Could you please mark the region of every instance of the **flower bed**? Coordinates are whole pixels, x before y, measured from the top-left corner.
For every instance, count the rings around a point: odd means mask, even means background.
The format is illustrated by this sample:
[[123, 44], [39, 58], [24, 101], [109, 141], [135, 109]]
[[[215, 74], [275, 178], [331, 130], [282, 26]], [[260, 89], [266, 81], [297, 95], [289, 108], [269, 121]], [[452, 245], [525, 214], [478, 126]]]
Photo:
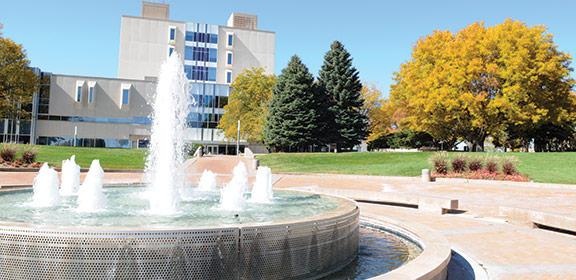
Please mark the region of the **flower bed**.
[[469, 170], [464, 172], [458, 173], [453, 171], [443, 174], [433, 172], [432, 175], [433, 177], [442, 178], [463, 178], [468, 179], [491, 180], [499, 180], [521, 182], [529, 182], [531, 178], [527, 175], [523, 174], [514, 173], [510, 175], [503, 174], [496, 172], [491, 172], [482, 168], [481, 170], [471, 171]]
[[39, 168], [41, 167], [43, 163], [38, 162], [34, 162], [29, 164], [24, 162], [23, 160], [19, 159], [12, 161], [6, 161], [2, 159], [0, 159], [0, 167], [7, 168]]

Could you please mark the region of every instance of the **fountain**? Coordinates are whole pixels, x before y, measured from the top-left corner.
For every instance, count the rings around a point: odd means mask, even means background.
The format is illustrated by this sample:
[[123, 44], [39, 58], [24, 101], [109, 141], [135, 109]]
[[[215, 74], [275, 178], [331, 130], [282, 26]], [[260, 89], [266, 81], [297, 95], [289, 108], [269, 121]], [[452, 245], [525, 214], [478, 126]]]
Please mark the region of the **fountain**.
[[185, 177], [182, 171], [177, 169], [183, 164], [185, 159], [184, 146], [186, 123], [189, 112], [189, 106], [191, 102], [189, 93], [189, 82], [183, 70], [182, 60], [175, 51], [162, 66], [160, 71], [156, 94], [154, 98], [153, 107], [150, 149], [146, 164], [147, 183], [150, 189], [150, 213], [167, 215], [176, 213], [179, 201], [179, 193], [185, 184]]
[[60, 186], [60, 195], [65, 196], [75, 195], [78, 191], [80, 184], [80, 166], [76, 164], [75, 159], [75, 155], [72, 155], [70, 159], [63, 162], [62, 168], [62, 172], [61, 176], [62, 182]]
[[33, 187], [33, 194], [32, 201], [30, 205], [34, 207], [48, 207], [56, 205], [60, 202], [60, 197], [58, 189], [59, 185], [57, 172], [53, 169], [49, 167], [48, 163], [44, 163], [40, 169], [38, 174], [34, 180]]
[[244, 210], [246, 202], [244, 196], [246, 190], [248, 185], [248, 176], [244, 162], [240, 162], [233, 170], [233, 177], [231, 181], [222, 189], [221, 193], [220, 208], [224, 210], [235, 211]]
[[[97, 160], [93, 161], [85, 180], [78, 192], [78, 198], [68, 196], [59, 198], [57, 173], [44, 164], [35, 181], [32, 200], [28, 192], [0, 192], [0, 278], [21, 279], [99, 279], [103, 278], [172, 279], [316, 279], [341, 269], [356, 257], [358, 247], [359, 209], [353, 201], [342, 198], [291, 191], [277, 191], [272, 199], [269, 169], [260, 168], [252, 194], [254, 203], [245, 200], [245, 193], [248, 187], [248, 174], [244, 162], [234, 168], [232, 179], [222, 191], [221, 197], [190, 197], [190, 201], [181, 199], [183, 192], [195, 189], [186, 184], [182, 166], [185, 158], [182, 152], [189, 104], [188, 83], [184, 74], [181, 58], [174, 52], [162, 67], [155, 97], [150, 152], [145, 167], [147, 188], [131, 186], [107, 188], [104, 195], [102, 187], [103, 172]], [[201, 190], [213, 188], [214, 176], [208, 173]], [[31, 200], [31, 205], [51, 207], [28, 209], [26, 203]], [[73, 193], [68, 186], [62, 193]]]
[[78, 196], [77, 200], [78, 204], [78, 211], [83, 212], [92, 212], [104, 210], [106, 209], [107, 199], [102, 190], [104, 172], [99, 163], [99, 160], [93, 160], [90, 167], [85, 179], [78, 192]]
[[251, 194], [250, 202], [263, 203], [271, 203], [273, 198], [272, 179], [271, 172], [270, 168], [263, 166], [259, 166], [257, 170], [256, 179]]
[[217, 185], [216, 187], [217, 181], [216, 183], [217, 178], [217, 174], [216, 174], [209, 170], [204, 170], [204, 171], [200, 180], [198, 184], [198, 186], [197, 190], [200, 191], [211, 191], [216, 190]]

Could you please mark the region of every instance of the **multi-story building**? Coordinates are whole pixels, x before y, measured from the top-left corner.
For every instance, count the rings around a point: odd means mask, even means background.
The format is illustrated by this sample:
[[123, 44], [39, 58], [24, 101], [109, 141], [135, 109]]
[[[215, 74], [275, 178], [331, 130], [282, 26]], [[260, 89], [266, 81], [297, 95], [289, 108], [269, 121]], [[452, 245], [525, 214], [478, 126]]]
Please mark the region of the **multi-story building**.
[[[142, 2], [142, 17], [122, 16], [118, 78], [104, 78], [54, 74], [37, 72], [45, 76], [43, 88], [34, 101], [34, 116], [29, 129], [31, 143], [50, 145], [66, 145], [133, 148], [143, 146], [150, 137], [151, 111], [150, 103], [155, 93], [155, 87], [161, 64], [174, 52], [179, 53], [184, 65], [184, 70], [190, 81], [190, 93], [197, 103], [191, 105], [191, 113], [189, 117], [189, 142], [205, 144], [210, 153], [226, 153], [228, 145], [216, 127], [230, 96], [230, 84], [244, 68], [263, 67], [268, 74], [274, 73], [275, 32], [257, 30], [257, 15], [232, 13], [226, 26], [169, 20], [169, 4]], [[228, 150], [234, 150], [232, 144]]]

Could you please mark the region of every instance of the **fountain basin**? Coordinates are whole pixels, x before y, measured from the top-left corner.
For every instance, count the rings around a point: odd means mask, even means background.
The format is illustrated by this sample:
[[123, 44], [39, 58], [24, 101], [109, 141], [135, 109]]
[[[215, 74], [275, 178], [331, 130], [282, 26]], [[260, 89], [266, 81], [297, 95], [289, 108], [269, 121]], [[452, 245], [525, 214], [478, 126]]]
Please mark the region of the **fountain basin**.
[[104, 278], [145, 279], [315, 279], [329, 274], [342, 268], [356, 257], [358, 246], [358, 234], [359, 212], [355, 202], [344, 198], [325, 196], [337, 202], [337, 207], [331, 211], [307, 217], [280, 221], [223, 226], [176, 227], [82, 227], [43, 225], [17, 222], [0, 221], [0, 269], [3, 278], [14, 279], [100, 279]]

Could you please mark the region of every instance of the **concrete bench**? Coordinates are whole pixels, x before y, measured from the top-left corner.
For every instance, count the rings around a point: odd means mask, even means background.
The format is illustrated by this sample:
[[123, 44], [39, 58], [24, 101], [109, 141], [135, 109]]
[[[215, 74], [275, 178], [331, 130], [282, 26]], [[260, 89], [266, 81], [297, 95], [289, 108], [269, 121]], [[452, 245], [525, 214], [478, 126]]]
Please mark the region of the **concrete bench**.
[[576, 232], [576, 217], [572, 216], [549, 212], [530, 209], [504, 206], [499, 206], [500, 214], [508, 217], [510, 223], [517, 225], [526, 225], [531, 227], [535, 227], [538, 225], [575, 232]]
[[445, 214], [450, 210], [454, 210], [458, 209], [458, 200], [454, 199], [439, 197], [422, 195], [408, 194], [397, 192], [383, 192], [359, 190], [323, 188], [316, 187], [314, 188], [309, 188], [310, 191], [320, 193], [347, 197], [355, 200], [402, 204], [415, 205], [422, 211], [439, 214]]

